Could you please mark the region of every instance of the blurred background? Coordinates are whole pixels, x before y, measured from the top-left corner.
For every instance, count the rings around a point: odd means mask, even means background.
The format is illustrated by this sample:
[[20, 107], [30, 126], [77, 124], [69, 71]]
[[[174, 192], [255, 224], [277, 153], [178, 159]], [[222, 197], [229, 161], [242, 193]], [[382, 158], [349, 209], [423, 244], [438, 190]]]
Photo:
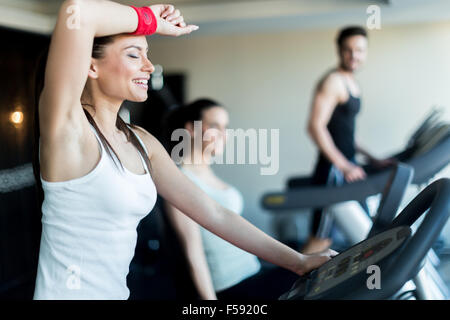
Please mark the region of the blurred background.
[[[380, 159], [404, 148], [413, 132], [434, 106], [444, 107], [443, 121], [450, 121], [450, 0], [389, 0], [383, 1], [333, 0], [174, 0], [169, 2], [180, 8], [187, 22], [199, 25], [200, 29], [192, 35], [176, 38], [149, 37], [149, 57], [153, 64], [160, 66], [154, 80], [163, 79], [163, 84], [153, 83], [148, 102], [140, 104], [125, 103], [124, 108], [132, 122], [143, 126], [157, 137], [161, 136], [161, 122], [165, 113], [176, 106], [200, 97], [209, 97], [221, 102], [230, 112], [230, 128], [280, 129], [279, 172], [270, 176], [260, 175], [260, 165], [215, 165], [214, 170], [225, 180], [235, 185], [243, 194], [245, 201], [244, 217], [271, 235], [277, 236], [272, 216], [260, 207], [261, 195], [267, 191], [282, 189], [290, 176], [312, 174], [317, 152], [306, 132], [306, 125], [313, 89], [319, 78], [337, 63], [335, 40], [338, 29], [349, 24], [365, 25], [370, 16], [367, 9], [370, 4], [380, 7], [381, 29], [369, 30], [369, 55], [366, 65], [357, 75], [363, 96], [361, 113], [358, 120], [357, 139]], [[31, 168], [34, 67], [40, 54], [48, 44], [61, 0], [0, 0], [0, 73], [0, 297], [27, 299], [32, 296], [40, 233], [40, 214], [35, 204], [35, 191]], [[130, 285], [159, 274], [165, 265], [159, 252], [165, 243], [157, 226], [165, 220], [156, 213], [143, 220], [137, 249], [147, 250], [145, 254], [137, 255], [130, 274]], [[160, 276], [150, 284], [159, 288], [159, 298], [173, 298], [177, 295], [167, 287], [173, 278]], [[309, 216], [306, 212], [296, 218], [307, 237]], [[149, 1], [130, 1], [118, 1], [130, 5], [149, 5]], [[136, 297], [156, 298], [136, 287]], [[448, 168], [442, 174], [450, 177]], [[150, 263], [159, 267], [146, 268]], [[448, 225], [444, 233], [449, 233]]]

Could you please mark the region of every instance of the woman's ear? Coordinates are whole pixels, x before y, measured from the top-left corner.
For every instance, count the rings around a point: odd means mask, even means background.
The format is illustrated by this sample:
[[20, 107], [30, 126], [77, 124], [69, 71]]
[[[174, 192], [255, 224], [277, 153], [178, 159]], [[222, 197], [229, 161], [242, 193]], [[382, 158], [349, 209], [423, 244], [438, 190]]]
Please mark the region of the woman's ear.
[[92, 79], [97, 79], [98, 77], [98, 67], [96, 61], [96, 59], [91, 59], [91, 63], [88, 74], [88, 77]]

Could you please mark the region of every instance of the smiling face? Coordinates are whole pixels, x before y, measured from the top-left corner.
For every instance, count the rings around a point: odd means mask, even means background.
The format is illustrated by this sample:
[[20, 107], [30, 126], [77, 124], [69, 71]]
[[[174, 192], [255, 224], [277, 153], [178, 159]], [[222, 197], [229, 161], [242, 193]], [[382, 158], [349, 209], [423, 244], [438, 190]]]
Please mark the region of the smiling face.
[[147, 57], [148, 48], [148, 44], [145, 36], [120, 35], [114, 37], [114, 41], [106, 45], [101, 58], [92, 58], [92, 64], [89, 73], [89, 77], [92, 83], [101, 94], [110, 98], [120, 100], [126, 100], [138, 102], [147, 101], [148, 81], [150, 78], [150, 74], [154, 71], [154, 67]]
[[[184, 129], [187, 129], [192, 140], [191, 143], [191, 152], [200, 152], [205, 156], [206, 154], [211, 155], [218, 155], [222, 154], [225, 148], [226, 138], [226, 130], [228, 126], [229, 120], [228, 112], [222, 106], [208, 106], [201, 111], [201, 116], [197, 121], [201, 121], [201, 132], [194, 128], [194, 122], [189, 121], [185, 123]], [[196, 140], [201, 142], [201, 144], [195, 142]]]
[[367, 49], [368, 45], [367, 38], [361, 35], [355, 35], [346, 38], [339, 49], [340, 63], [341, 67], [345, 70], [353, 72], [357, 71], [362, 65], [365, 61], [367, 56]]

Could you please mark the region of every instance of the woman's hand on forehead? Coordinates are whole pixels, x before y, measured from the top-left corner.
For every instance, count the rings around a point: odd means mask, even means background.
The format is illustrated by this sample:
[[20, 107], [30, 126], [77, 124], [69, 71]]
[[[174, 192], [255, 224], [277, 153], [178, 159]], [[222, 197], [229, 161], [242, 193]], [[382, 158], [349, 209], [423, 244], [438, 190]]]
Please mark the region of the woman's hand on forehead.
[[184, 18], [181, 14], [181, 12], [172, 5], [159, 4], [150, 6], [157, 19], [157, 28], [156, 33], [161, 35], [178, 36], [191, 33], [193, 31], [197, 30], [199, 27], [195, 25], [188, 25], [184, 22]]

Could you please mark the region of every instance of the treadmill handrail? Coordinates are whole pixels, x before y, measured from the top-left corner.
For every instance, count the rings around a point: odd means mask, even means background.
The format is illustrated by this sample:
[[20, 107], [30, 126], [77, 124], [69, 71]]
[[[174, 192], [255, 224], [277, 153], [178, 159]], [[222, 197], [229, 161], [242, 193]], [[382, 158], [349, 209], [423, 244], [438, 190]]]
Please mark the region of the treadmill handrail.
[[[262, 207], [268, 210], [287, 210], [298, 209], [323, 208], [338, 203], [346, 201], [363, 201], [368, 197], [376, 194], [381, 193], [389, 177], [390, 170], [386, 170], [379, 173], [372, 174], [364, 180], [353, 183], [340, 186], [312, 186], [286, 190], [281, 192], [270, 192], [263, 195], [261, 202]], [[447, 166], [450, 162], [450, 135], [432, 149], [421, 155], [402, 163], [413, 167], [415, 173], [411, 183], [415, 184], [421, 184], [425, 183], [429, 180], [438, 172]]]
[[361, 201], [372, 195], [381, 193], [390, 175], [389, 170], [376, 174], [365, 180], [339, 186], [313, 186], [288, 190], [284, 192], [278, 192], [266, 193], [262, 198], [262, 207], [268, 210], [284, 210], [308, 208], [320, 208], [329, 206], [338, 203], [346, 201]]
[[392, 173], [390, 178], [383, 192], [382, 196], [374, 221], [373, 225], [369, 233], [368, 237], [371, 237], [387, 228], [392, 222], [398, 210], [414, 174], [414, 169], [410, 166], [403, 164], [398, 164]]

